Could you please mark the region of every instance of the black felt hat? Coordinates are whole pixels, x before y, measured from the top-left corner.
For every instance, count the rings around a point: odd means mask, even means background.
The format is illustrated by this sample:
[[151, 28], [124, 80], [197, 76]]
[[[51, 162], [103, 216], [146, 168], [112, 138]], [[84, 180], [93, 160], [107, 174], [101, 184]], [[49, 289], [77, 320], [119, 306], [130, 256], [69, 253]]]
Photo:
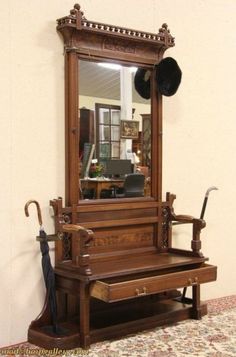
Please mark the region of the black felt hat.
[[[162, 59], [159, 63], [155, 65], [156, 70], [156, 74], [157, 90], [163, 95], [167, 96], [171, 96], [175, 94], [179, 86], [182, 77], [182, 73], [177, 63], [174, 59], [170, 57], [165, 57], [167, 58]], [[134, 79], [134, 83], [136, 91], [138, 92], [140, 96], [146, 99], [150, 99], [150, 76], [151, 75], [147, 76], [147, 70], [142, 68], [138, 68], [135, 75]]]
[[147, 79], [147, 70], [143, 68], [138, 68], [135, 74], [134, 79], [134, 85], [136, 90], [141, 97], [146, 99], [150, 99], [150, 74]]
[[171, 96], [175, 94], [180, 84], [182, 76], [182, 73], [177, 63], [174, 59], [170, 57], [167, 57], [163, 59], [156, 65], [155, 64], [156, 70], [156, 76], [157, 88], [159, 92], [163, 95], [167, 96]]

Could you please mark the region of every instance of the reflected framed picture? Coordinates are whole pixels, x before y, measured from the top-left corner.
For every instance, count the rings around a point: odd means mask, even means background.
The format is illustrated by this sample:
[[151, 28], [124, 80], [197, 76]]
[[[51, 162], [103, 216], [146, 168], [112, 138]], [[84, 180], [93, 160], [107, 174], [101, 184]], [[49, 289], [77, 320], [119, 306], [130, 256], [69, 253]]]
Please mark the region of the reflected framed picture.
[[136, 139], [138, 138], [139, 130], [139, 121], [129, 120], [121, 120], [121, 133], [120, 131], [121, 138], [132, 139]]

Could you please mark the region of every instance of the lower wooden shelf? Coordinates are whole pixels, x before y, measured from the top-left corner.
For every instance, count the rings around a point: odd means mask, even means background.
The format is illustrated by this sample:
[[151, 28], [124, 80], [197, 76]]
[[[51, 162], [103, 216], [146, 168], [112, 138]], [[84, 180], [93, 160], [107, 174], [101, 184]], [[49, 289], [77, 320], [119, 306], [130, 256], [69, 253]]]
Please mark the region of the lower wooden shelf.
[[[124, 336], [124, 330], [128, 334], [134, 333], [164, 325], [188, 319], [193, 318], [193, 309], [191, 305], [188, 305], [169, 299], [159, 301], [155, 296], [150, 296], [138, 299], [131, 300], [116, 304], [107, 304], [106, 309], [99, 311], [91, 312], [90, 321], [90, 343]], [[33, 344], [48, 349], [52, 349], [56, 348], [63, 349], [71, 349], [80, 347], [79, 321], [79, 316], [75, 316], [69, 320], [60, 323], [60, 328], [64, 330], [64, 334], [58, 336], [47, 330], [45, 326], [30, 327], [28, 333], [28, 341]], [[207, 308], [206, 304], [201, 304], [200, 309], [201, 316], [207, 314]]]

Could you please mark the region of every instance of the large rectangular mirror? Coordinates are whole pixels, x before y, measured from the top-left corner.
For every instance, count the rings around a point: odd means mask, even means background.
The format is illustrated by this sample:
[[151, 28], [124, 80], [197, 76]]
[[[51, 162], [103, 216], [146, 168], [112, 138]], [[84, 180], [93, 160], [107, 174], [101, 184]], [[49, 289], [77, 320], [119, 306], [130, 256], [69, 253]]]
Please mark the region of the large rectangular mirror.
[[78, 63], [79, 82], [79, 146], [78, 150], [80, 178], [79, 180], [80, 200], [114, 199], [136, 197], [146, 197], [151, 196], [151, 101], [141, 98], [134, 88], [134, 77], [137, 67], [127, 66], [106, 62], [95, 62], [80, 59]]
[[[81, 180], [87, 180], [86, 184], [91, 181], [99, 181], [98, 177], [90, 177], [90, 173], [95, 171], [95, 175], [103, 170], [104, 181], [114, 178], [122, 180], [125, 188], [125, 177], [116, 177], [120, 174], [107, 173], [110, 162], [114, 167], [114, 160], [131, 160], [131, 174], [136, 174], [136, 170], [145, 177], [145, 191], [142, 199], [132, 199], [137, 202], [160, 202], [162, 198], [162, 97], [157, 89], [155, 64], [161, 60], [166, 49], [174, 45], [174, 39], [165, 23], [157, 33], [149, 33], [87, 20], [80, 10], [80, 6], [76, 5], [69, 16], [59, 19], [57, 28], [63, 36], [65, 49], [65, 164], [65, 199], [67, 205], [77, 204], [82, 200], [79, 210], [84, 209], [88, 206], [95, 207], [97, 202], [101, 197], [98, 190], [91, 191], [85, 194]], [[134, 74], [129, 70], [134, 66], [145, 69], [144, 73], [152, 73], [148, 81], [150, 103], [142, 99], [132, 88]], [[117, 203], [118, 194], [114, 198], [114, 189], [110, 186], [108, 192], [103, 191], [105, 197], [111, 197]], [[97, 63], [118, 65], [118, 68], [104, 68]], [[130, 201], [124, 199], [124, 207], [128, 207]], [[106, 204], [103, 198], [101, 205]], [[94, 160], [92, 168], [90, 160]]]

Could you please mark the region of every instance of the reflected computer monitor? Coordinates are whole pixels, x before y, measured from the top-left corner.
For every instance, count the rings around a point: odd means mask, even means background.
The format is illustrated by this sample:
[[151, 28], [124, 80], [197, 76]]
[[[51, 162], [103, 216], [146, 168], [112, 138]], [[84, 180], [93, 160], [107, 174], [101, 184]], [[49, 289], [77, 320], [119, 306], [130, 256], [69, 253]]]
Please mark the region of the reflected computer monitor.
[[104, 176], [109, 177], [123, 177], [128, 174], [132, 173], [132, 167], [131, 160], [113, 159], [104, 161], [101, 162], [104, 167]]

